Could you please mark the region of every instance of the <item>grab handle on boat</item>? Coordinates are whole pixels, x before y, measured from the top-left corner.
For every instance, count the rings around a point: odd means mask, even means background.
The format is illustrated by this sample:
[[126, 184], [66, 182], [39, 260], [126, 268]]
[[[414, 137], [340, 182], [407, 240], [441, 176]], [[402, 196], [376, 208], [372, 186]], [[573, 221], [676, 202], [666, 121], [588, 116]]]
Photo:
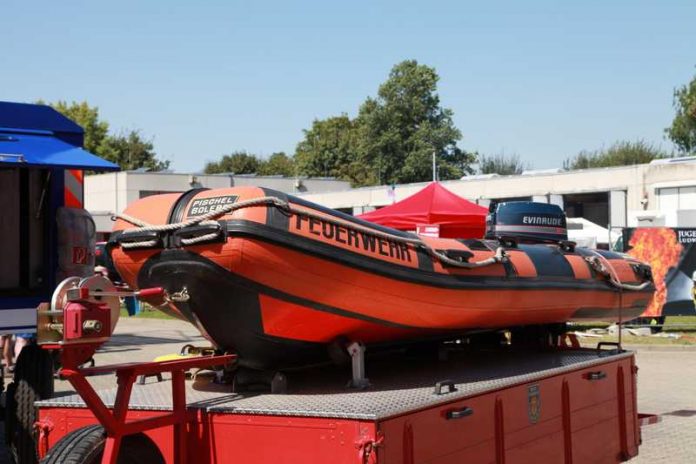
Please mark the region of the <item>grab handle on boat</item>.
[[447, 254], [440, 251], [425, 247], [425, 249], [441, 262], [444, 264], [458, 267], [472, 269], [492, 265], [498, 263], [506, 262], [508, 258], [507, 254], [502, 246], [497, 248], [494, 255], [488, 258], [475, 262], [462, 261], [458, 259], [451, 259]]
[[469, 407], [465, 407], [458, 409], [448, 410], [445, 415], [446, 420], [461, 419], [473, 415], [473, 409]]
[[[447, 393], [452, 393], [457, 391], [455, 384], [452, 380], [443, 380], [436, 383], [434, 389], [434, 395], [441, 395]], [[443, 393], [443, 387], [447, 387], [449, 389]]]

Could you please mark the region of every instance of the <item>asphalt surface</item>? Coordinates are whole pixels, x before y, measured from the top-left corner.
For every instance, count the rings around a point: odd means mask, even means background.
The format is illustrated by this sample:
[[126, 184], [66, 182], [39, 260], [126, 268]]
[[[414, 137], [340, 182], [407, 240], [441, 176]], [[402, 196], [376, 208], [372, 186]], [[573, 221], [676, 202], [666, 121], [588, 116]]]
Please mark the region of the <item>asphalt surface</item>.
[[[661, 463], [687, 464], [696, 462], [696, 366], [696, 348], [685, 349], [681, 347], [637, 347], [638, 377], [638, 404], [640, 412], [661, 415], [661, 423], [647, 426], [642, 429], [643, 443], [638, 457], [631, 460], [631, 464], [648, 463], [652, 464]], [[176, 352], [186, 343], [204, 345], [205, 341], [191, 325], [179, 321], [146, 319], [124, 319], [120, 321], [114, 337], [94, 356], [98, 365], [127, 362], [151, 361], [158, 356]], [[96, 389], [114, 387], [114, 376], [98, 376], [90, 380]], [[67, 382], [57, 381], [56, 392], [73, 391]], [[0, 464], [9, 463], [4, 445], [0, 439]]]
[[638, 408], [641, 413], [659, 414], [663, 422], [642, 428], [643, 443], [641, 447], [639, 456], [631, 460], [631, 464], [646, 463], [654, 464], [661, 463], [696, 463], [696, 378], [696, 349], [679, 349], [671, 350], [666, 347], [662, 350], [637, 350], [638, 380]]

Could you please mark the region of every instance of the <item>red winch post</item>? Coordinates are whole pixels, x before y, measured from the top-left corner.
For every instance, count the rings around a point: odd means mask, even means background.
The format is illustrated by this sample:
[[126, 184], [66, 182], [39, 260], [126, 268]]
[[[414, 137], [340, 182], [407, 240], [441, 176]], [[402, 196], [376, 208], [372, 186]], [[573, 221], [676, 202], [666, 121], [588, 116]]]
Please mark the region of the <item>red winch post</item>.
[[[61, 348], [63, 364], [61, 373], [71, 384], [106, 431], [106, 442], [101, 464], [116, 464], [121, 443], [124, 436], [172, 425], [174, 430], [174, 464], [186, 464], [186, 423], [188, 419], [186, 406], [185, 385], [185, 372], [191, 369], [215, 367], [225, 365], [233, 361], [237, 355], [220, 355], [159, 362], [111, 365], [81, 369], [75, 363], [76, 358], [71, 350], [81, 350], [80, 346], [62, 346], [44, 345], [48, 349]], [[172, 412], [152, 417], [128, 422], [127, 416], [132, 388], [139, 375], [154, 375], [167, 372], [172, 374]], [[101, 374], [115, 372], [118, 386], [113, 412], [107, 407], [85, 377], [91, 374]]]

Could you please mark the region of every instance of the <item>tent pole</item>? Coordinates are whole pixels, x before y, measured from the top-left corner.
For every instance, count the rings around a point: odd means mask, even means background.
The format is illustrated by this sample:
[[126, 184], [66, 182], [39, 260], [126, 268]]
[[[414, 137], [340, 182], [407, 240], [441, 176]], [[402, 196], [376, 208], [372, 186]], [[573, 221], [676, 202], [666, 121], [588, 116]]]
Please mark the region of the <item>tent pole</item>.
[[437, 176], [436, 157], [436, 151], [434, 150], [432, 154], [432, 168], [433, 182], [436, 182], [437, 180]]

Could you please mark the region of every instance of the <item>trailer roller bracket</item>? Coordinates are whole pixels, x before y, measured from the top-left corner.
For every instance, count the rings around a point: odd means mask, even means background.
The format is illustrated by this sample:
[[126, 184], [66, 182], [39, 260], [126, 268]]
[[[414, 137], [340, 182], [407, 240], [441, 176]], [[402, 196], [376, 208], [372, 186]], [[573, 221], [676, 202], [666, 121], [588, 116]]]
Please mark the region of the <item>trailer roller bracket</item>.
[[347, 346], [347, 351], [351, 357], [352, 377], [348, 384], [348, 387], [360, 390], [364, 390], [370, 386], [370, 382], [365, 373], [365, 354], [366, 348], [364, 344], [359, 342], [354, 342]]

